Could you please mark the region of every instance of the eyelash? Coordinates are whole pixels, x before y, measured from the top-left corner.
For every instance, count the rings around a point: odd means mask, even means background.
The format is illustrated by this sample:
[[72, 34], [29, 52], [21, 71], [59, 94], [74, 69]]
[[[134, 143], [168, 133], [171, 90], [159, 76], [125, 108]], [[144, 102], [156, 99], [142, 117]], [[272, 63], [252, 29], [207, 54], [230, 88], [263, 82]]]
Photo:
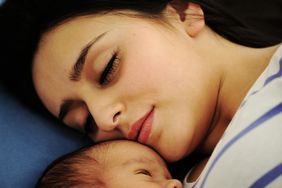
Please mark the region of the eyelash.
[[111, 58], [107, 64], [107, 65], [101, 75], [99, 80], [99, 84], [102, 85], [106, 85], [113, 80], [113, 78], [118, 70], [119, 66], [119, 62], [118, 53], [116, 52], [114, 52]]
[[148, 170], [143, 169], [138, 171], [137, 170], [137, 174], [141, 174], [149, 176], [153, 176], [152, 175]]

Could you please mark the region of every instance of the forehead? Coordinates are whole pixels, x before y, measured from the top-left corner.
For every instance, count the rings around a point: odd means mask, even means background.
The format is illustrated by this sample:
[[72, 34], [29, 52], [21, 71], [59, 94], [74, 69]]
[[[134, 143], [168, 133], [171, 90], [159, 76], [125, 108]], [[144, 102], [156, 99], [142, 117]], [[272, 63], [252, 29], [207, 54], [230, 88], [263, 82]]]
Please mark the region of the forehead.
[[106, 166], [110, 169], [111, 174], [115, 177], [117, 176], [115, 171], [122, 172], [120, 171], [129, 172], [133, 169], [138, 168], [138, 169], [143, 168], [149, 169], [163, 173], [164, 176], [170, 177], [170, 174], [166, 166], [166, 164], [164, 160], [153, 150], [147, 146], [142, 145], [142, 144], [131, 141], [127, 141], [119, 143], [119, 141], [114, 141], [117, 143], [112, 148], [110, 147], [108, 151], [104, 157], [107, 158], [105, 161]]
[[143, 164], [160, 165], [162, 166], [166, 164], [164, 162], [159, 155], [150, 148], [141, 144], [133, 142], [129, 142], [125, 141], [126, 142], [116, 143], [111, 149], [109, 153], [110, 158], [108, 159], [113, 160], [112, 156], [115, 156], [114, 164], [118, 164], [123, 167], [138, 164]]
[[60, 60], [68, 61], [72, 61], [78, 57], [78, 52], [87, 44], [94, 38], [105, 31], [113, 29], [120, 18], [117, 16], [92, 16], [78, 17], [63, 23], [44, 34], [41, 38], [37, 52], [34, 59], [34, 66], [38, 65], [43, 66], [50, 66], [50, 64], [55, 64], [58, 66], [64, 63]]

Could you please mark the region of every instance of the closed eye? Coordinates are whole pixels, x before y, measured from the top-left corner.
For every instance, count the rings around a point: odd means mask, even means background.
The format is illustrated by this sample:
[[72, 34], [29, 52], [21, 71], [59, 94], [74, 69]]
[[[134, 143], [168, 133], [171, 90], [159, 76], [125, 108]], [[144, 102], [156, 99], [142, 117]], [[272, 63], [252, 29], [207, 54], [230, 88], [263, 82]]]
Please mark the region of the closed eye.
[[119, 66], [120, 61], [119, 63], [118, 53], [116, 52], [114, 52], [111, 58], [107, 64], [107, 65], [101, 75], [99, 80], [99, 84], [101, 85], [105, 85], [112, 81], [113, 80], [116, 73], [117, 73]]
[[136, 174], [139, 174], [148, 176], [152, 177], [152, 175], [148, 170], [144, 169], [141, 169], [137, 171]]

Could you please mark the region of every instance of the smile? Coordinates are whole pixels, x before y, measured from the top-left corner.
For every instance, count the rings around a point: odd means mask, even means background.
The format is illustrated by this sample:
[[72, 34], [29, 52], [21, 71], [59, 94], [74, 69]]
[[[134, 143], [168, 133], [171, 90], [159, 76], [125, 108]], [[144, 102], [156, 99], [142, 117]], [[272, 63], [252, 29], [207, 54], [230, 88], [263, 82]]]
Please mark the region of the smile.
[[153, 108], [142, 117], [134, 123], [131, 127], [131, 129], [128, 136], [128, 139], [133, 140], [135, 140], [141, 143], [145, 144], [147, 141], [150, 135], [152, 129], [152, 125], [154, 116], [154, 108]]

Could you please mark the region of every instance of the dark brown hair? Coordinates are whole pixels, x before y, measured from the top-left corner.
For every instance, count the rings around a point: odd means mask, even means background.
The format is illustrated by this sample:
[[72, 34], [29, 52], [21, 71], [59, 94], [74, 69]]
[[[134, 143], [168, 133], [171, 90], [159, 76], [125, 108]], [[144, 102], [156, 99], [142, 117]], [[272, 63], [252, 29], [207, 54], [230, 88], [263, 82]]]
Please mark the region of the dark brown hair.
[[114, 146], [115, 142], [108, 141], [105, 142], [82, 148], [71, 153], [65, 155], [57, 159], [49, 165], [39, 180], [36, 186], [38, 188], [60, 188], [83, 187], [91, 187], [104, 188], [107, 187], [105, 183], [106, 179], [103, 173], [107, 171], [107, 164], [106, 162], [107, 158], [106, 153], [109, 148]]
[[102, 13], [110, 12], [118, 10], [132, 10], [144, 15], [153, 16], [159, 15], [170, 0], [133, 0], [135, 1], [127, 0], [6, 0], [4, 4], [0, 7], [0, 23], [1, 27], [0, 34], [0, 43], [1, 47], [0, 54], [1, 59], [0, 64], [0, 80], [12, 94], [16, 95], [21, 101], [37, 109], [41, 109], [42, 107], [40, 100], [39, 100], [34, 88], [31, 74], [33, 57], [36, 51], [38, 44], [43, 33], [49, 30], [65, 20], [78, 16], [83, 15]]
[[[0, 43], [1, 47], [0, 54], [0, 81], [19, 99], [23, 102], [34, 107], [42, 108], [41, 103], [37, 96], [32, 82], [31, 69], [33, 57], [42, 34], [63, 21], [80, 15], [95, 14], [104, 12], [105, 13], [118, 10], [132, 10], [143, 15], [152, 16], [157, 16], [161, 14], [164, 9], [171, 0], [6, 0], [4, 4], [0, 7], [0, 23], [1, 27], [0, 34]], [[206, 24], [219, 34], [232, 41], [244, 45], [254, 47], [263, 47], [273, 45], [273, 41], [268, 41], [267, 38], [261, 36], [259, 32], [251, 30], [233, 15], [230, 15], [227, 10], [223, 7], [215, 0], [192, 0], [190, 1], [201, 5], [205, 15]], [[190, 0], [177, 0], [187, 2]]]

